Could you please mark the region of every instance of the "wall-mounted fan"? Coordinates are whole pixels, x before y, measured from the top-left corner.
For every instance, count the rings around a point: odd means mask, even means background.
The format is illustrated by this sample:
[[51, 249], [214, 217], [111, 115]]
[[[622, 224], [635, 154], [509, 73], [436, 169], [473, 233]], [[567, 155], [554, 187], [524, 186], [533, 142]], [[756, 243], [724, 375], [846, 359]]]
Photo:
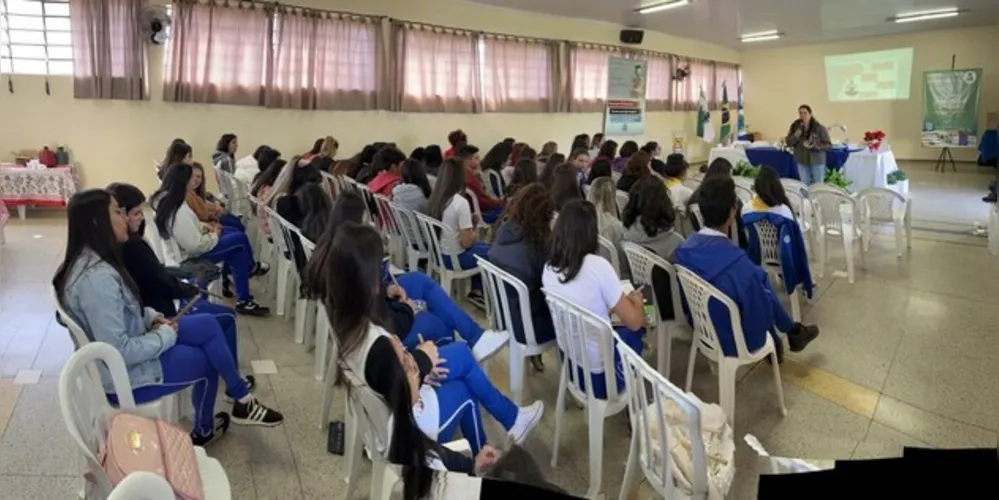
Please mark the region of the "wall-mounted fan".
[[687, 63], [683, 63], [675, 69], [674, 78], [673, 78], [675, 82], [680, 82], [685, 80], [690, 74], [690, 65], [688, 61]]
[[141, 17], [141, 24], [143, 31], [143, 38], [150, 43], [160, 45], [166, 42], [169, 36], [171, 21], [169, 12], [164, 6], [151, 6], [143, 11]]

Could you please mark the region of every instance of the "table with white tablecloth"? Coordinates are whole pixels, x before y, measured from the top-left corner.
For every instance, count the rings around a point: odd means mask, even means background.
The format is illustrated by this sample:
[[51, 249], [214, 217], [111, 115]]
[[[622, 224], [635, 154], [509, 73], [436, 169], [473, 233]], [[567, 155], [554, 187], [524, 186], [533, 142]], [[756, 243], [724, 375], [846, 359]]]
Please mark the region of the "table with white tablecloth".
[[873, 187], [879, 187], [884, 188], [888, 187], [887, 178], [888, 174], [897, 170], [898, 168], [895, 158], [891, 150], [886, 148], [873, 153], [866, 149], [851, 153], [843, 167], [843, 175], [852, 182], [849, 190], [856, 192]]
[[77, 192], [77, 183], [73, 167], [68, 165], [59, 167], [38, 169], [6, 163], [0, 165], [0, 198], [7, 207], [17, 207], [19, 215], [23, 220], [26, 206], [66, 207], [70, 198]]

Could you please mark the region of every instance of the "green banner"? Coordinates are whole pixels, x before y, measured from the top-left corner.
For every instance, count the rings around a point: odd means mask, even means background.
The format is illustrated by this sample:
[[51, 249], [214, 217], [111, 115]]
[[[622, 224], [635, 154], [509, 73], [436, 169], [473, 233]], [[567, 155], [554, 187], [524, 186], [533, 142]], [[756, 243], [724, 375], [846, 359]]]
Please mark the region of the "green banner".
[[980, 85], [982, 77], [982, 69], [969, 69], [925, 72], [923, 80], [923, 121], [921, 142], [924, 147], [976, 148], [978, 144], [978, 109], [980, 98]]

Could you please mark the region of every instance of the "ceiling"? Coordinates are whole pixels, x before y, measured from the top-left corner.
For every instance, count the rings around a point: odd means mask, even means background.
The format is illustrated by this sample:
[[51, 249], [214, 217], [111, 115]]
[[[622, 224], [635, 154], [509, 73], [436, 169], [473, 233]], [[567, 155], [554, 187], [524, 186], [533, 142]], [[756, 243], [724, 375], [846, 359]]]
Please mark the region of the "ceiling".
[[[938, 29], [995, 25], [999, 19], [999, 0], [691, 0], [691, 5], [644, 15], [635, 14], [636, 7], [659, 2], [656, 0], [470, 0], [474, 2], [559, 16], [598, 20], [643, 28], [741, 50], [830, 41], [860, 37], [907, 33]], [[885, 21], [890, 17], [903, 13], [955, 6], [969, 11], [956, 17], [900, 24]], [[776, 41], [745, 44], [738, 41], [741, 34], [765, 31], [778, 29], [785, 37]]]

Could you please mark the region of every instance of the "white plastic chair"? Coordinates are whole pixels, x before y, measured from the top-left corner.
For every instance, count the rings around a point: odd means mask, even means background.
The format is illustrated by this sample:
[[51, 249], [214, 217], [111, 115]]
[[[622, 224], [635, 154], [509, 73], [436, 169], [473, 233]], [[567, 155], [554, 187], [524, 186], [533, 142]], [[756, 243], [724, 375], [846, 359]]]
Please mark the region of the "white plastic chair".
[[[587, 426], [589, 430], [589, 487], [587, 497], [592, 498], [600, 493], [603, 473], [604, 420], [628, 408], [628, 394], [626, 390], [619, 390], [616, 375], [618, 370], [613, 357], [615, 335], [608, 318], [598, 316], [563, 297], [546, 289], [542, 289], [550, 309], [560, 349], [564, 355], [562, 362], [556, 410], [555, 433], [552, 456], [552, 468], [557, 466], [558, 450], [565, 410], [565, 396], [567, 392], [577, 401], [587, 407]], [[606, 385], [607, 399], [599, 399], [594, 396], [592, 378], [597, 371], [601, 371]], [[602, 359], [599, 364], [588, 356], [589, 341], [595, 341], [599, 346]], [[580, 370], [585, 380], [580, 380]]]
[[[701, 351], [708, 359], [717, 362], [718, 370], [720, 404], [725, 412], [730, 423], [734, 425], [736, 372], [740, 366], [755, 363], [770, 355], [779, 405], [782, 415], [786, 415], [787, 411], [785, 405], [775, 344], [771, 335], [767, 333], [764, 345], [754, 352], [750, 352], [746, 346], [740, 312], [734, 302], [719, 290], [687, 268], [677, 265], [677, 274], [688, 303], [693, 322], [695, 337], [688, 362], [685, 391], [691, 391], [697, 353]], [[727, 309], [737, 356], [726, 356], [721, 348], [715, 326], [709, 313], [709, 303], [713, 300], [719, 302]]]
[[[740, 182], [736, 182], [735, 187], [737, 197], [745, 204], [750, 203], [755, 196], [754, 192], [751, 186], [749, 187], [745, 186], [745, 181]], [[747, 178], [739, 176], [736, 176], [732, 178], [738, 180], [744, 179], [747, 181], [752, 182]]]
[[633, 242], [623, 242], [622, 246], [632, 272], [632, 281], [637, 289], [647, 285], [652, 286], [654, 270], [658, 268], [663, 270], [668, 275], [671, 294], [670, 298], [675, 317], [671, 320], [663, 318], [658, 302], [659, 298], [654, 292], [652, 295], [652, 304], [656, 315], [657, 339], [657, 368], [664, 377], [669, 378], [670, 372], [672, 330], [679, 329], [687, 330], [686, 323], [683, 319], [683, 306], [680, 294], [680, 287], [674, 266], [655, 253]]
[[[693, 216], [696, 220], [699, 228], [702, 229], [705, 227], [704, 220], [697, 203], [692, 203], [687, 206], [688, 213], [688, 217]], [[730, 240], [737, 246], [739, 246], [738, 224], [734, 223], [730, 225], [729, 234]]]
[[388, 205], [394, 216], [395, 221], [399, 224], [402, 238], [404, 240], [408, 271], [413, 272], [419, 272], [419, 261], [422, 259], [429, 259], [429, 252], [427, 243], [424, 241], [417, 218], [413, 211], [403, 206], [390, 201]]
[[[292, 235], [288, 229], [294, 227], [268, 206], [264, 205], [257, 208], [264, 210], [268, 219], [268, 225], [271, 231], [271, 237], [276, 248], [277, 271], [276, 314], [283, 317], [290, 312], [290, 306], [296, 295], [297, 274], [294, 263], [292, 254], [294, 247], [290, 239]], [[303, 339], [296, 334], [296, 343], [302, 343]]]
[[[774, 278], [772, 279], [783, 286], [783, 275], [780, 255], [779, 232], [777, 228], [768, 221], [761, 220], [753, 223], [760, 246], [761, 268]], [[801, 316], [799, 298], [799, 287], [795, 287], [792, 291], [784, 290], [789, 294], [792, 312], [792, 318], [797, 322], [801, 322]]]
[[[519, 406], [523, 399], [525, 364], [523, 359], [540, 354], [556, 346], [556, 339], [543, 343], [537, 342], [531, 312], [529, 289], [522, 281], [483, 258], [476, 257], [483, 276], [483, 284], [491, 310], [491, 316], [494, 330], [510, 332], [509, 351], [510, 384], [511, 400]], [[518, 342], [514, 334], [514, 325], [519, 321], [522, 326], [525, 343]], [[520, 313], [519, 318], [514, 318], [511, 306], [514, 300], [518, 304]]]
[[699, 187], [701, 183], [703, 178], [700, 176], [689, 176], [683, 180], [683, 185], [695, 190]]
[[896, 243], [896, 252], [899, 259], [903, 257], [903, 229], [906, 237], [905, 250], [911, 252], [912, 223], [911, 208], [911, 200], [892, 190], [878, 187], [872, 187], [860, 191], [857, 196], [858, 201], [861, 207], [864, 231], [867, 237], [864, 241], [865, 251], [869, 250], [870, 243], [874, 236], [872, 226], [874, 222], [893, 224]]
[[[445, 245], [442, 241], [446, 239], [453, 239], [457, 238], [455, 231], [438, 220], [423, 214], [415, 214], [419, 223], [424, 240], [428, 245], [431, 265], [427, 268], [432, 268], [438, 275], [439, 282], [447, 294], [452, 296], [455, 281], [469, 279], [480, 274], [480, 270], [477, 266], [470, 269], [461, 269], [458, 257], [459, 253], [454, 250], [453, 245]], [[444, 257], [449, 257], [451, 263], [450, 270], [445, 264]]]
[[825, 269], [829, 257], [828, 246], [828, 238], [832, 237], [841, 238], [843, 242], [849, 283], [853, 285], [855, 278], [853, 245], [856, 241], [860, 246], [861, 265], [866, 268], [866, 252], [864, 239], [868, 236], [858, 227], [862, 220], [858, 204], [856, 199], [838, 188], [823, 185], [810, 187], [811, 198], [814, 202], [816, 211], [815, 215], [817, 224], [817, 246], [819, 247], [820, 277], [824, 277]]
[[[117, 349], [103, 342], [95, 342], [83, 346], [72, 355], [63, 368], [59, 381], [59, 397], [60, 409], [69, 434], [86, 460], [88, 472], [93, 476], [94, 483], [87, 482], [84, 492], [84, 499], [108, 498], [112, 491], [112, 486], [98, 459], [99, 450], [106, 440], [111, 417], [119, 411], [131, 412], [156, 418], [135, 405], [124, 361]], [[231, 499], [229, 481], [224, 470], [217, 460], [208, 457], [200, 447], [195, 447], [199, 470], [206, 499]], [[107, 366], [115, 391], [119, 398], [119, 409], [115, 409], [108, 403], [100, 380], [93, 377], [97, 362], [102, 362]]]
[[[625, 500], [631, 491], [635, 475], [640, 469], [651, 487], [664, 498], [672, 499], [689, 498], [707, 499], [708, 486], [707, 461], [701, 426], [701, 412], [696, 402], [687, 394], [650, 366], [636, 353], [620, 340], [616, 339], [629, 396], [629, 413], [632, 431], [629, 453], [619, 499]], [[676, 484], [671, 450], [678, 445], [672, 442], [666, 415], [667, 403], [672, 401], [682, 413], [690, 439], [689, 447], [692, 459], [691, 488], [693, 494], [689, 495]]]
[[108, 500], [176, 500], [173, 489], [166, 479], [154, 473], [140, 471], [131, 473], [120, 483], [115, 487], [108, 498]]
[[[156, 417], [175, 424], [181, 420], [185, 401], [188, 391], [184, 390], [163, 397], [157, 400], [146, 403], [137, 407], [145, 414]], [[92, 342], [82, 327], [63, 309], [56, 290], [52, 287], [51, 294], [57, 317], [65, 324], [71, 335], [75, 350], [79, 350]], [[97, 383], [101, 384], [101, 378], [96, 366], [92, 366], [91, 375]]]
[[617, 248], [612, 241], [605, 237], [598, 234], [598, 242], [600, 249], [600, 256], [607, 258], [615, 270], [618, 276], [621, 276], [620, 258], [618, 254]]
[[616, 203], [620, 214], [624, 214], [623, 213], [630, 197], [629, 193], [621, 190], [616, 190]]
[[501, 173], [492, 169], [485, 169], [487, 176], [487, 187], [493, 197], [502, 198], [504, 194], [504, 184]]
[[792, 192], [797, 194], [799, 198], [805, 198], [809, 196], [809, 187], [799, 180], [788, 178], [781, 178], [780, 181], [786, 193], [791, 196]]
[[[808, 193], [807, 188], [803, 191], [792, 185], [793, 186], [785, 186], [785, 192], [789, 202], [791, 210], [795, 217], [806, 244], [810, 259], [813, 258], [813, 253], [815, 246], [815, 224], [813, 204], [811, 199], [807, 197]], [[795, 183], [804, 186], [800, 181], [790, 180]]]

